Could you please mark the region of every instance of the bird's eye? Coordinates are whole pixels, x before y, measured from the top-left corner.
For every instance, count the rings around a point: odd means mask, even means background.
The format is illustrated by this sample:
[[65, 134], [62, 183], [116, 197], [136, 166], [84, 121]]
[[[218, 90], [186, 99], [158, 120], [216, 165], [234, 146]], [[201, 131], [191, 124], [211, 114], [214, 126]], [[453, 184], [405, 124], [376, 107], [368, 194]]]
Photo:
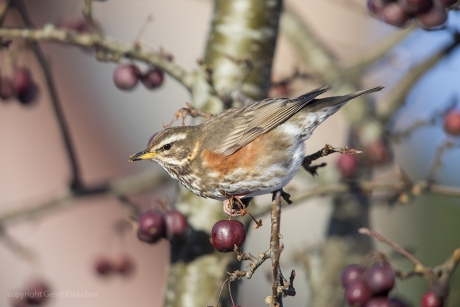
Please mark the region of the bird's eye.
[[171, 144], [166, 144], [163, 146], [163, 150], [170, 150], [172, 146]]

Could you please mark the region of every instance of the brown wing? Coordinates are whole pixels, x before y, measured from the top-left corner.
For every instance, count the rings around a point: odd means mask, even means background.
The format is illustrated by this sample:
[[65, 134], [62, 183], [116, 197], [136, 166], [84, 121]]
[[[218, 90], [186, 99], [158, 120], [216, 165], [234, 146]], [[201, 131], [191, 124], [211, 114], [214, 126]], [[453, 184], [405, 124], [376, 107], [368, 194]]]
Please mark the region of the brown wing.
[[[220, 122], [227, 127], [222, 127], [228, 132], [223, 139], [219, 141], [219, 144], [215, 152], [227, 156], [232, 154], [252, 141], [259, 136], [269, 131], [284, 122], [303, 108], [316, 97], [330, 89], [328, 86], [324, 86], [294, 99], [281, 98], [277, 99], [266, 99], [242, 108], [228, 110], [226, 113], [233, 115], [230, 121]], [[216, 116], [223, 116], [222, 112]]]

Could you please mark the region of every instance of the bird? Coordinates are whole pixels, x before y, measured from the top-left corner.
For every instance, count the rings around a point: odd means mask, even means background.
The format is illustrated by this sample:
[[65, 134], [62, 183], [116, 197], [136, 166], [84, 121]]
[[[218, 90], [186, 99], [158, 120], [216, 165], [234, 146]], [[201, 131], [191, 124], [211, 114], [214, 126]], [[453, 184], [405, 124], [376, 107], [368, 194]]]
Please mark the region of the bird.
[[168, 127], [154, 135], [145, 150], [131, 155], [129, 161], [152, 160], [158, 163], [169, 175], [198, 196], [227, 202], [231, 198], [242, 199], [275, 192], [281, 190], [294, 176], [302, 165], [305, 155], [305, 142], [312, 134], [315, 128], [345, 105], [348, 101], [359, 96], [379, 91], [384, 87], [375, 87], [341, 96], [322, 98], [315, 98], [331, 88], [328, 86], [322, 86], [296, 98], [268, 98], [246, 106], [231, 108], [212, 116], [202, 123], [194, 126], [182, 126]]

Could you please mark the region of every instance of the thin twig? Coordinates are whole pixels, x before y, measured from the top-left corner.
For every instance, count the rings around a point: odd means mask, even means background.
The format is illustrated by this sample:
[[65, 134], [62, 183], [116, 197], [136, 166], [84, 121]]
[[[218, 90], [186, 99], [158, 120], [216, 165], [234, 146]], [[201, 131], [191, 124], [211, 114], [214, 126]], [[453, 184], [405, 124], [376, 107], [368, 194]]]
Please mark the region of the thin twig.
[[157, 67], [163, 70], [186, 87], [191, 92], [194, 82], [194, 76], [178, 65], [174, 62], [169, 60], [163, 55], [152, 51], [136, 44], [119, 41], [108, 37], [85, 33], [77, 33], [55, 28], [53, 24], [48, 24], [41, 28], [37, 29], [15, 28], [0, 28], [0, 37], [7, 38], [21, 38], [33, 42], [44, 41], [61, 43], [96, 49], [99, 60], [118, 62], [123, 57], [139, 60]]
[[381, 242], [386, 244], [391, 247], [396, 251], [407, 258], [414, 266], [414, 271], [423, 274], [427, 276], [432, 276], [433, 274], [430, 269], [426, 267], [414, 256], [405, 249], [400, 246], [396, 243], [387, 238], [382, 235], [377, 231], [373, 230], [369, 230], [368, 228], [360, 228], [359, 233], [369, 236], [373, 237], [377, 240]]
[[283, 305], [282, 301], [282, 297], [278, 291], [278, 288], [280, 284], [279, 279], [279, 269], [280, 271], [279, 262], [280, 255], [282, 249], [280, 245], [280, 228], [281, 206], [281, 193], [278, 191], [272, 203], [271, 214], [271, 226], [270, 247], [270, 251], [272, 263], [272, 274], [273, 278], [272, 291], [272, 299], [270, 305], [272, 307], [279, 306]]
[[[80, 170], [75, 152], [76, 152], [72, 143], [67, 121], [66, 121], [64, 113], [62, 109], [62, 103], [57, 92], [53, 75], [48, 62], [40, 47], [37, 43], [31, 44], [31, 48], [37, 59], [45, 77], [46, 84], [51, 98], [51, 102], [56, 119], [60, 129], [59, 129], [70, 165], [72, 177], [70, 183], [70, 188], [80, 188], [82, 185], [80, 174]], [[27, 28], [36, 28], [29, 16], [22, 0], [15, 0], [14, 4], [18, 11], [24, 23]]]

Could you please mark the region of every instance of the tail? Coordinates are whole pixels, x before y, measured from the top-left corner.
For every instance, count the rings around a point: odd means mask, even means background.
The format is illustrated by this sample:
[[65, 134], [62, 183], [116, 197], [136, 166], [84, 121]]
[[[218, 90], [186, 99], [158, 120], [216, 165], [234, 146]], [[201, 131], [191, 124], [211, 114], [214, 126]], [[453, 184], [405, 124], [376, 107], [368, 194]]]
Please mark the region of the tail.
[[341, 96], [337, 96], [324, 98], [315, 99], [310, 102], [304, 109], [313, 112], [319, 110], [326, 107], [331, 107], [338, 106], [336, 111], [342, 107], [348, 101], [360, 96], [382, 90], [385, 87], [380, 86], [356, 92]]
[[384, 88], [380, 86], [369, 89], [348, 94], [348, 95], [314, 99], [310, 102], [298, 113], [294, 115], [300, 119], [298, 120], [303, 121], [304, 132], [301, 134], [302, 139], [305, 140], [309, 138], [318, 125], [319, 125], [330, 116], [336, 112], [342, 107], [350, 100], [360, 96], [374, 92], [379, 91]]

